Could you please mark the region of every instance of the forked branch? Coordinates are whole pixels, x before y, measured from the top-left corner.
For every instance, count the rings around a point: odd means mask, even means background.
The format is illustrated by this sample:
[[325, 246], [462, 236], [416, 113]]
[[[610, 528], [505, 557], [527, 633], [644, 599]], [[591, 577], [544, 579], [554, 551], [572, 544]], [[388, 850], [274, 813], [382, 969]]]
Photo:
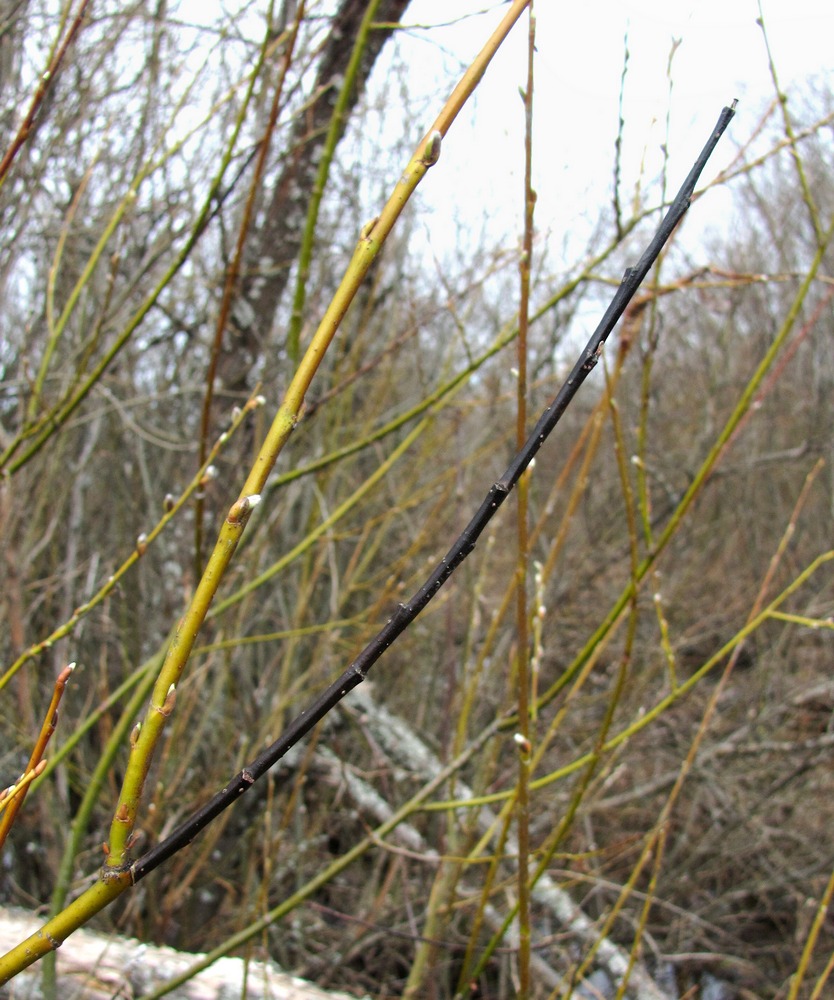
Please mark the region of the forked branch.
[[552, 403], [545, 409], [523, 447], [512, 460], [504, 475], [492, 486], [475, 514], [423, 585], [407, 603], [399, 605], [390, 619], [334, 683], [319, 695], [311, 705], [294, 719], [280, 737], [245, 767], [203, 807], [169, 836], [130, 866], [130, 875], [133, 882], [139, 881], [193, 840], [198, 833], [244, 793], [278, 761], [353, 689], [363, 681], [372, 667], [427, 605], [446, 581], [474, 548], [479, 537], [556, 425], [580, 387], [597, 363], [604, 343], [675, 228], [689, 207], [696, 183], [716, 145], [734, 115], [736, 104], [734, 100], [732, 106], [724, 108], [713, 131], [651, 241], [636, 265], [628, 268], [606, 312]]

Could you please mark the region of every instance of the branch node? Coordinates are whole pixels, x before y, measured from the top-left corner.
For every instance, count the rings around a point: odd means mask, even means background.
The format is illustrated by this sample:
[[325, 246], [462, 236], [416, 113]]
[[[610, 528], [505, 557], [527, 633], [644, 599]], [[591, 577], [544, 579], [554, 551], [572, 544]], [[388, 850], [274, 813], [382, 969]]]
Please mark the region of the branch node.
[[162, 716], [168, 718], [171, 714], [175, 706], [176, 698], [176, 686], [172, 683], [169, 687], [163, 705], [158, 707], [155, 706], [155, 710]]
[[239, 525], [245, 523], [250, 513], [261, 501], [261, 494], [252, 494], [241, 498], [234, 503], [230, 509], [227, 519], [228, 523], [234, 525]]
[[133, 877], [132, 867], [129, 863], [119, 865], [105, 865], [101, 871], [101, 880], [105, 883], [109, 883], [122, 882], [127, 874], [132, 884], [134, 880]]

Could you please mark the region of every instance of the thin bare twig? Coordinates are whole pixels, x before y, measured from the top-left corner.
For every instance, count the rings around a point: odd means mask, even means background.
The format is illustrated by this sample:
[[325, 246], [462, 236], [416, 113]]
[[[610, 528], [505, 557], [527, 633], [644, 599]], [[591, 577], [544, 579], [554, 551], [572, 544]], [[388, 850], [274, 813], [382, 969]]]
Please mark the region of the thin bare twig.
[[70, 677], [75, 668], [76, 663], [71, 663], [64, 667], [56, 679], [51, 700], [43, 721], [42, 726], [23, 775], [17, 783], [0, 796], [0, 802], [6, 805], [0, 820], [0, 848], [4, 844], [7, 836], [23, 803], [32, 780], [39, 775], [46, 765], [43, 755], [57, 725], [58, 717], [58, 708]]

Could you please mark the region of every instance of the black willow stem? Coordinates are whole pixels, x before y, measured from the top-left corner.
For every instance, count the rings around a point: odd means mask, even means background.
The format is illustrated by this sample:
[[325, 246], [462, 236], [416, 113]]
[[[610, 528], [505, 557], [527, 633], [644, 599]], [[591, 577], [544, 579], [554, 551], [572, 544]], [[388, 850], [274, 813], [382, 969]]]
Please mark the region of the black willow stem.
[[260, 754], [205, 805], [171, 834], [131, 865], [133, 881], [139, 881], [193, 840], [197, 833], [234, 802], [319, 722], [350, 691], [362, 682], [373, 665], [428, 604], [443, 584], [474, 548], [479, 537], [539, 450], [598, 361], [603, 345], [678, 223], [688, 209], [697, 181], [713, 150], [735, 113], [736, 101], [723, 109], [716, 126], [661, 223], [654, 237], [636, 265], [628, 268], [606, 312], [552, 403], [545, 409], [523, 447], [515, 456], [502, 477], [492, 485], [476, 513], [423, 585], [407, 603], [399, 605], [390, 619], [335, 682], [319, 695], [311, 705], [294, 719], [280, 737]]

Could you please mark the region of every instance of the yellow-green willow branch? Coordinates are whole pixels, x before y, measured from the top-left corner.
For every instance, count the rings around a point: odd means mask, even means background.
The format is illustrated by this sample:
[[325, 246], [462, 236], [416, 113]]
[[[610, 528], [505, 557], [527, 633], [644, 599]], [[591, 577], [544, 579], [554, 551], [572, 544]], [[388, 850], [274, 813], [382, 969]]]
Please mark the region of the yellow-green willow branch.
[[526, 6], [529, 0], [516, 0], [464, 75], [416, 151], [378, 217], [364, 227], [348, 268], [297, 370], [238, 498], [230, 509], [190, 605], [180, 623], [155, 684], [144, 721], [134, 729], [125, 777], [110, 831], [107, 860], [96, 883], [29, 938], [0, 959], [0, 984], [57, 947], [75, 930], [133, 884], [128, 853], [143, 788], [165, 721], [175, 707], [177, 685], [187, 662], [199, 630], [238, 545], [252, 510], [260, 501], [263, 488], [277, 458], [297, 423], [307, 390], [361, 282], [416, 187], [439, 157], [442, 138], [479, 82], [493, 56]]

